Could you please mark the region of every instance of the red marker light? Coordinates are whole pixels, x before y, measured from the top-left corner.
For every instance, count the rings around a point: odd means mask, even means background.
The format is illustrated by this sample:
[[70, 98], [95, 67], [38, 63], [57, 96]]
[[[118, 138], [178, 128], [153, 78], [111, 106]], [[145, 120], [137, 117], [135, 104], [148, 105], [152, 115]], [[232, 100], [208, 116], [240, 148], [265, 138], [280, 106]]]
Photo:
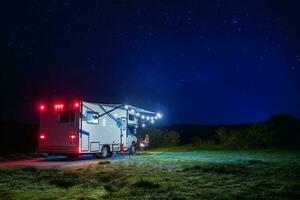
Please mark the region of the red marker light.
[[39, 110], [42, 111], [44, 111], [46, 107], [44, 106], [46, 105], [42, 104], [39, 106]]
[[46, 139], [46, 136], [43, 134], [42, 134], [38, 137], [42, 140]]
[[75, 104], [74, 102], [74, 107], [77, 108], [81, 105], [77, 102]]
[[64, 106], [63, 104], [55, 104], [54, 106], [55, 110], [62, 110]]

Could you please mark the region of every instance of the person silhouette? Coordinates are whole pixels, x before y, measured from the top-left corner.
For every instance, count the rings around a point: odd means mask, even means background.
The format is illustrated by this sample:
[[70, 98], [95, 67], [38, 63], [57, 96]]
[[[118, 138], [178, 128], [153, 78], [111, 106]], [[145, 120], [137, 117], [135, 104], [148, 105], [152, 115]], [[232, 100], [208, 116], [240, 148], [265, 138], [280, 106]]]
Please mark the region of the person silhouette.
[[148, 133], [147, 135], [146, 133], [145, 138], [143, 141], [144, 145], [145, 145], [145, 149], [148, 149], [149, 147], [150, 139]]

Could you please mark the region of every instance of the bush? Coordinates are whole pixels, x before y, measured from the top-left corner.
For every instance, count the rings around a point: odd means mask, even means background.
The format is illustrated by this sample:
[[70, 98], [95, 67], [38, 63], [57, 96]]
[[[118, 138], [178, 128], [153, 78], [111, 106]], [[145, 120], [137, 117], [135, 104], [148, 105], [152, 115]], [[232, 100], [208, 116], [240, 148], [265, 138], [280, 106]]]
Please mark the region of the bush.
[[217, 139], [219, 143], [224, 144], [229, 144], [229, 137], [230, 139], [229, 133], [225, 127], [219, 127], [221, 128], [217, 129], [216, 134], [216, 139]]
[[178, 132], [174, 131], [170, 131], [163, 134], [163, 140], [166, 146], [174, 146], [178, 145], [178, 144], [180, 141], [180, 136]]

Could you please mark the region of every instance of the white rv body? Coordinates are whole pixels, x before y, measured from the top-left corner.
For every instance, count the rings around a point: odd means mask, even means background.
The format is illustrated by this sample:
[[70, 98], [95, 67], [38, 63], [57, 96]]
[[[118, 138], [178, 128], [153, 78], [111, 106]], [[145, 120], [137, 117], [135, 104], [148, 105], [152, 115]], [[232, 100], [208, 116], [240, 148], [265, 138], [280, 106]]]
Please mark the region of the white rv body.
[[140, 123], [144, 121], [138, 117], [142, 115], [155, 116], [155, 113], [131, 106], [119, 104], [102, 104], [83, 101], [76, 103], [76, 109], [71, 102], [66, 105], [54, 105], [55, 109], [44, 110], [44, 104], [40, 119], [40, 127], [39, 152], [71, 155], [88, 154], [102, 155], [103, 150], [108, 150], [108, 154], [103, 157], [105, 157], [116, 151], [128, 151], [137, 144], [136, 130]]
[[[128, 120], [128, 110], [121, 108], [114, 109], [120, 105], [115, 105], [97, 104], [93, 103], [83, 102], [82, 105], [82, 114], [80, 127], [79, 132], [81, 135], [80, 139], [81, 153], [97, 153], [101, 152], [103, 145], [109, 145], [110, 150], [115, 151], [120, 151], [121, 145], [122, 143], [124, 150], [127, 150], [133, 143], [137, 143], [137, 139], [134, 133], [130, 133], [127, 129], [129, 125]], [[99, 114], [101, 117], [91, 120], [86, 119], [89, 112]], [[136, 123], [130, 125], [131, 126], [137, 125], [137, 121]], [[121, 122], [119, 124], [118, 120]]]

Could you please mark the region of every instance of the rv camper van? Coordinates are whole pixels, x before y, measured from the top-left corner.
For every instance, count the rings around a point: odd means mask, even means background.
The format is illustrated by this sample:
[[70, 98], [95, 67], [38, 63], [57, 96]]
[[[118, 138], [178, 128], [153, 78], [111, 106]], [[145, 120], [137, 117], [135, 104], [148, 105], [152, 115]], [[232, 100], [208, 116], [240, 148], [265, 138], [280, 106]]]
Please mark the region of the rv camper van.
[[82, 101], [76, 101], [68, 103], [42, 104], [39, 105], [40, 115], [40, 122], [39, 143], [38, 148], [39, 152], [51, 154], [59, 154], [66, 155], [73, 157], [83, 154], [92, 154], [98, 157], [107, 157], [111, 156], [113, 152], [118, 152], [122, 151], [131, 153], [135, 152], [135, 148], [137, 144], [137, 140], [136, 133], [138, 128], [145, 126], [146, 122], [152, 123], [161, 117], [160, 114], [143, 109], [128, 105], [118, 104], [105, 104], [93, 103]]

